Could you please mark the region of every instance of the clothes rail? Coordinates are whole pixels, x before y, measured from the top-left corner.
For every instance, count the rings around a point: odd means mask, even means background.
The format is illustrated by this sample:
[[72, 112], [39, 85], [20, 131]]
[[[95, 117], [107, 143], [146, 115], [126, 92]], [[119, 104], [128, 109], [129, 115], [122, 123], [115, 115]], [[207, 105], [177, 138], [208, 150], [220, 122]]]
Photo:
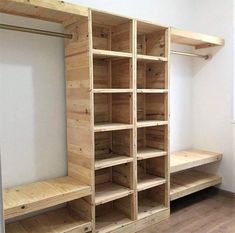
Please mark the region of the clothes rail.
[[209, 59], [209, 55], [204, 55], [192, 53], [187, 52], [183, 52], [179, 51], [171, 50], [172, 55], [173, 54], [186, 56], [195, 57], [202, 58], [206, 60]]

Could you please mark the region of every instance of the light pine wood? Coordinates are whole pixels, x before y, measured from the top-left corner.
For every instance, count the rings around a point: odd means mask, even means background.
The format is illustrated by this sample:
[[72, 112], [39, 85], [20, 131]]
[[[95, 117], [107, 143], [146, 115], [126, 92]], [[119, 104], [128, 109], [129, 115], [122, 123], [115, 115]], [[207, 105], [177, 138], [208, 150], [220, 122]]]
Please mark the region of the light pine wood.
[[148, 147], [144, 147], [146, 148], [142, 148], [138, 149], [137, 155], [137, 159], [139, 160], [151, 158], [164, 156], [168, 154], [167, 153], [166, 151], [159, 150], [154, 148]]
[[151, 120], [150, 120], [142, 120], [137, 122], [137, 126], [138, 128], [145, 127], [160, 126], [169, 124], [168, 123], [168, 121]]
[[163, 178], [152, 175], [146, 175], [142, 177], [141, 177], [138, 179], [137, 190], [140, 191], [151, 188], [156, 186], [161, 185], [166, 183], [166, 180]]
[[172, 28], [171, 29], [171, 42], [173, 43], [186, 45], [193, 46], [197, 49], [210, 47], [217, 46], [223, 46], [224, 44], [224, 39], [214, 36], [207, 35], [190, 31], [180, 29]]
[[211, 152], [201, 150], [191, 149], [192, 150], [188, 150], [176, 152], [171, 155], [170, 162], [170, 167], [171, 173], [172, 173], [180, 171], [199, 166], [204, 165], [206, 164], [220, 161], [222, 159], [222, 155], [221, 153]]
[[137, 93], [154, 93], [159, 94], [164, 93], [168, 93], [168, 90], [166, 89], [137, 89]]
[[122, 58], [131, 58], [132, 56], [132, 54], [131, 53], [123, 52], [109, 51], [105, 50], [93, 49], [93, 54], [95, 58], [107, 58], [111, 57]]
[[123, 197], [127, 196], [133, 192], [129, 189], [123, 186], [113, 183], [103, 183], [105, 184], [100, 184], [96, 186], [96, 190], [95, 201], [96, 205], [98, 205], [106, 203]]
[[72, 19], [70, 18], [75, 18], [80, 19], [88, 17], [88, 8], [84, 7], [74, 4], [69, 3], [59, 0], [29, 0], [31, 1], [25, 0], [2, 0], [0, 3], [0, 12], [4, 13], [17, 15], [35, 18], [60, 23], [67, 21]]
[[133, 89], [123, 89], [119, 88], [121, 89], [95, 89], [94, 88], [93, 93], [129, 93], [133, 92]]
[[19, 221], [15, 223], [11, 223], [6, 225], [6, 233], [29, 233], [36, 232], [40, 233], [45, 232], [66, 233], [70, 233], [74, 232], [79, 233], [83, 233], [90, 232], [92, 228], [91, 222], [87, 220], [85, 220], [81, 218], [73, 211], [68, 208], [64, 207], [66, 208], [59, 209], [43, 214], [23, 220]]
[[190, 171], [186, 171], [172, 175], [171, 176], [171, 186], [170, 197], [171, 201], [185, 196], [209, 187], [214, 186], [221, 183], [222, 182], [222, 178], [220, 176], [206, 173], [204, 172], [193, 170], [188, 170]]
[[81, 183], [75, 179], [70, 177], [63, 177], [55, 179], [19, 186], [4, 190], [4, 213], [5, 219], [11, 218], [35, 211], [43, 209], [60, 204], [83, 197], [91, 194], [91, 188], [87, 185]]
[[138, 60], [141, 61], [163, 61], [161, 62], [167, 61], [167, 58], [165, 57], [161, 57], [146, 55], [142, 55], [138, 54], [137, 57]]

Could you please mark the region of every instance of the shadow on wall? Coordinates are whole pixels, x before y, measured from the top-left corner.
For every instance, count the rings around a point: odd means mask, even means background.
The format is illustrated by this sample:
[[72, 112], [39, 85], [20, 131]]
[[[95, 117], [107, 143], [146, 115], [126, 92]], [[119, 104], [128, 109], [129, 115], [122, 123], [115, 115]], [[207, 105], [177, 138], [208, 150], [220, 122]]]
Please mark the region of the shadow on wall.
[[[64, 175], [67, 173], [66, 148], [66, 129], [65, 106], [65, 93], [63, 40], [56, 38], [10, 31], [3, 31], [0, 35], [0, 46], [1, 54], [0, 58], [1, 74], [2, 83], [4, 87], [1, 96], [2, 102], [3, 120], [2, 131], [3, 135], [2, 146], [2, 165], [3, 187], [9, 187], [35, 181]], [[25, 25], [33, 22], [37, 27], [58, 31], [59, 25], [33, 20], [10, 16], [11, 24], [16, 24], [21, 22]]]

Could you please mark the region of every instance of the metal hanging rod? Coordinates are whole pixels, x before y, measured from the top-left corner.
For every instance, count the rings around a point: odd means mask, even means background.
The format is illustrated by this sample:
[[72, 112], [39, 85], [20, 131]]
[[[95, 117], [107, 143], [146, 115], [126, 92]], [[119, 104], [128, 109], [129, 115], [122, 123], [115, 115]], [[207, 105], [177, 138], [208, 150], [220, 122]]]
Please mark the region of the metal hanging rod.
[[5, 24], [0, 24], [0, 29], [12, 30], [17, 31], [31, 33], [37, 34], [50, 36], [57, 37], [72, 39], [72, 34], [58, 33], [58, 32], [42, 30], [31, 28], [17, 26]]
[[171, 50], [172, 55], [173, 54], [186, 56], [197, 57], [202, 58], [206, 60], [209, 59], [209, 55], [204, 55], [192, 53], [187, 52], [183, 52], [179, 51]]

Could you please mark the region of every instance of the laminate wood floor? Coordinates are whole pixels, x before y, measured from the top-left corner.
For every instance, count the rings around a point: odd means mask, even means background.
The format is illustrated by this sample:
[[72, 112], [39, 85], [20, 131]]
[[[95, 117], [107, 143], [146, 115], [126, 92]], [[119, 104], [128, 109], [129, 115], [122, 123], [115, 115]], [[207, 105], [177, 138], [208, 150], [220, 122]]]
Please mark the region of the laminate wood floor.
[[171, 203], [171, 217], [168, 219], [139, 232], [144, 233], [235, 233], [235, 198], [228, 195], [224, 193], [218, 192], [215, 188], [212, 188], [199, 192], [184, 198], [179, 199]]

